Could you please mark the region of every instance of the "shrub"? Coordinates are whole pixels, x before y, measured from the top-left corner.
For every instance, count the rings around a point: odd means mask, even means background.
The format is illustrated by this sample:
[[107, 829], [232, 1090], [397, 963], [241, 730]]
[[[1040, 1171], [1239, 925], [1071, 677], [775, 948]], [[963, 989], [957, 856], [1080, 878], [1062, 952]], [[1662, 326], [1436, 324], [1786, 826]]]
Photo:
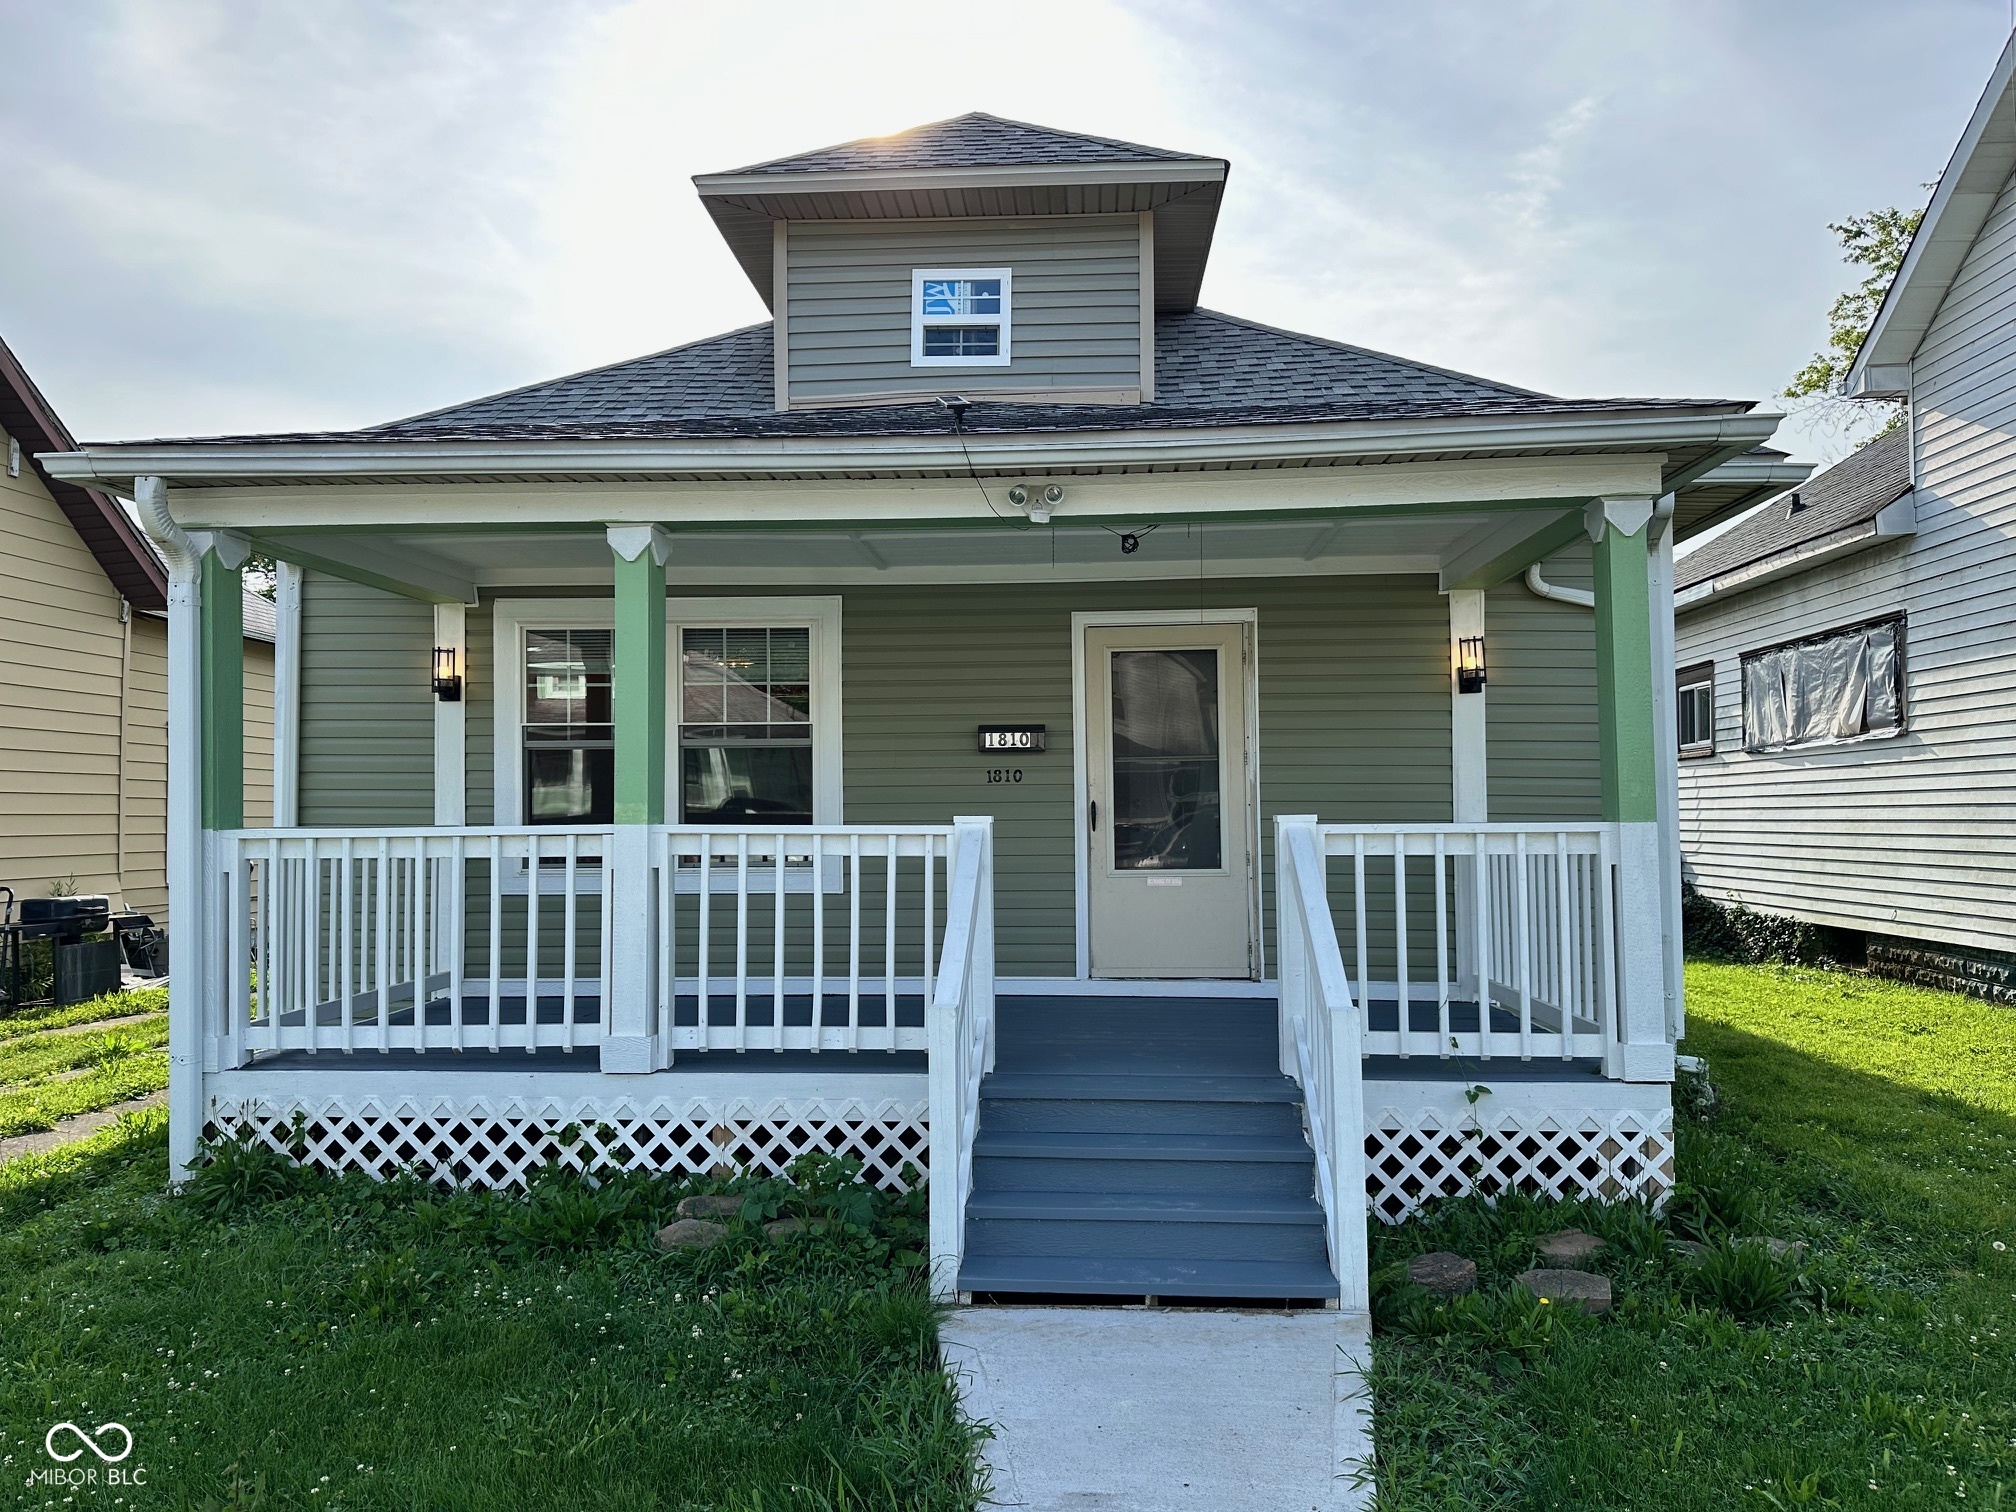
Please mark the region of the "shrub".
[[1784, 1309], [1791, 1300], [1797, 1263], [1774, 1255], [1758, 1240], [1728, 1240], [1714, 1246], [1687, 1277], [1687, 1289], [1703, 1302], [1744, 1322], [1763, 1322]]
[[1750, 910], [1738, 902], [1719, 903], [1686, 885], [1682, 895], [1683, 941], [1688, 954], [1706, 959], [1745, 964], [1772, 964], [1822, 966], [1858, 965], [1864, 955], [1859, 933], [1815, 924], [1780, 915]]

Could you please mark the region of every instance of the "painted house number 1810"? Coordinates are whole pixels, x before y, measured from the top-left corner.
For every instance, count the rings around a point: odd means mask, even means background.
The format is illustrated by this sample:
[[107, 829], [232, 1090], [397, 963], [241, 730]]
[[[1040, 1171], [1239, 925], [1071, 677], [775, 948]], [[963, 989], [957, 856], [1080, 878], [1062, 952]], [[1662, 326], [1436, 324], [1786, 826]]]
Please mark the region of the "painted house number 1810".
[[987, 770], [986, 779], [989, 784], [998, 784], [1002, 783], [1017, 784], [1022, 783], [1024, 774], [1021, 769], [1007, 769], [997, 768]]

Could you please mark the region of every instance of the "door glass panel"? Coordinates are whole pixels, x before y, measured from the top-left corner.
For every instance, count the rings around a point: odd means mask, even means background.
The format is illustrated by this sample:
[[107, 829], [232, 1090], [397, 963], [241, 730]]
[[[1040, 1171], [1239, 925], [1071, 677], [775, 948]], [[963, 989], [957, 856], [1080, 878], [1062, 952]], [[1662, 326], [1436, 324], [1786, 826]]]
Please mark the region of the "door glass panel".
[[1119, 870], [1199, 871], [1223, 867], [1218, 669], [1218, 652], [1203, 650], [1116, 651], [1111, 654], [1114, 867]]

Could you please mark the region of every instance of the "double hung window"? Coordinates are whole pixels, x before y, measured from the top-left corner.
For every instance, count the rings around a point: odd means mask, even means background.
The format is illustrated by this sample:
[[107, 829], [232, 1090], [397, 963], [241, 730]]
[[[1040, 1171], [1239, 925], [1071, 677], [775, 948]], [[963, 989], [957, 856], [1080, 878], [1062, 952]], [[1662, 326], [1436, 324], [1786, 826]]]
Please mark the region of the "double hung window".
[[528, 629], [524, 635], [522, 797], [524, 821], [534, 825], [602, 825], [612, 823], [614, 759], [611, 693], [611, 631], [607, 629]]
[[1714, 663], [1708, 662], [1681, 669], [1677, 676], [1676, 699], [1676, 729], [1680, 754], [1687, 757], [1712, 755], [1715, 749], [1714, 702]]
[[807, 627], [684, 628], [680, 633], [679, 813], [681, 822], [692, 824], [812, 824], [814, 807], [811, 634]]
[[913, 269], [912, 310], [912, 366], [1006, 366], [1010, 359], [1012, 315], [1012, 271], [1004, 268], [987, 269]]
[[1898, 616], [1749, 653], [1742, 658], [1745, 749], [1754, 752], [1771, 752], [1889, 737], [1902, 733], [1905, 723], [1904, 618]]

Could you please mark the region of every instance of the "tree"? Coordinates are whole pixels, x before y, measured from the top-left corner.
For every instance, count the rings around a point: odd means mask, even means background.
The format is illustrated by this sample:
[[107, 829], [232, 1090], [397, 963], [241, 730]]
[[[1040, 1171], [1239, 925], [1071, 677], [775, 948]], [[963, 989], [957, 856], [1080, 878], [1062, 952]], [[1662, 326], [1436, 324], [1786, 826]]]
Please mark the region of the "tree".
[[1891, 207], [1871, 211], [1828, 226], [1843, 248], [1843, 261], [1869, 270], [1859, 285], [1835, 298], [1828, 312], [1828, 345], [1795, 374], [1784, 391], [1785, 398], [1809, 400], [1827, 426], [1838, 431], [1861, 430], [1868, 422], [1878, 422], [1879, 433], [1900, 422], [1903, 407], [1891, 401], [1848, 401], [1844, 395], [1845, 380], [1892, 283], [1925, 212]]

